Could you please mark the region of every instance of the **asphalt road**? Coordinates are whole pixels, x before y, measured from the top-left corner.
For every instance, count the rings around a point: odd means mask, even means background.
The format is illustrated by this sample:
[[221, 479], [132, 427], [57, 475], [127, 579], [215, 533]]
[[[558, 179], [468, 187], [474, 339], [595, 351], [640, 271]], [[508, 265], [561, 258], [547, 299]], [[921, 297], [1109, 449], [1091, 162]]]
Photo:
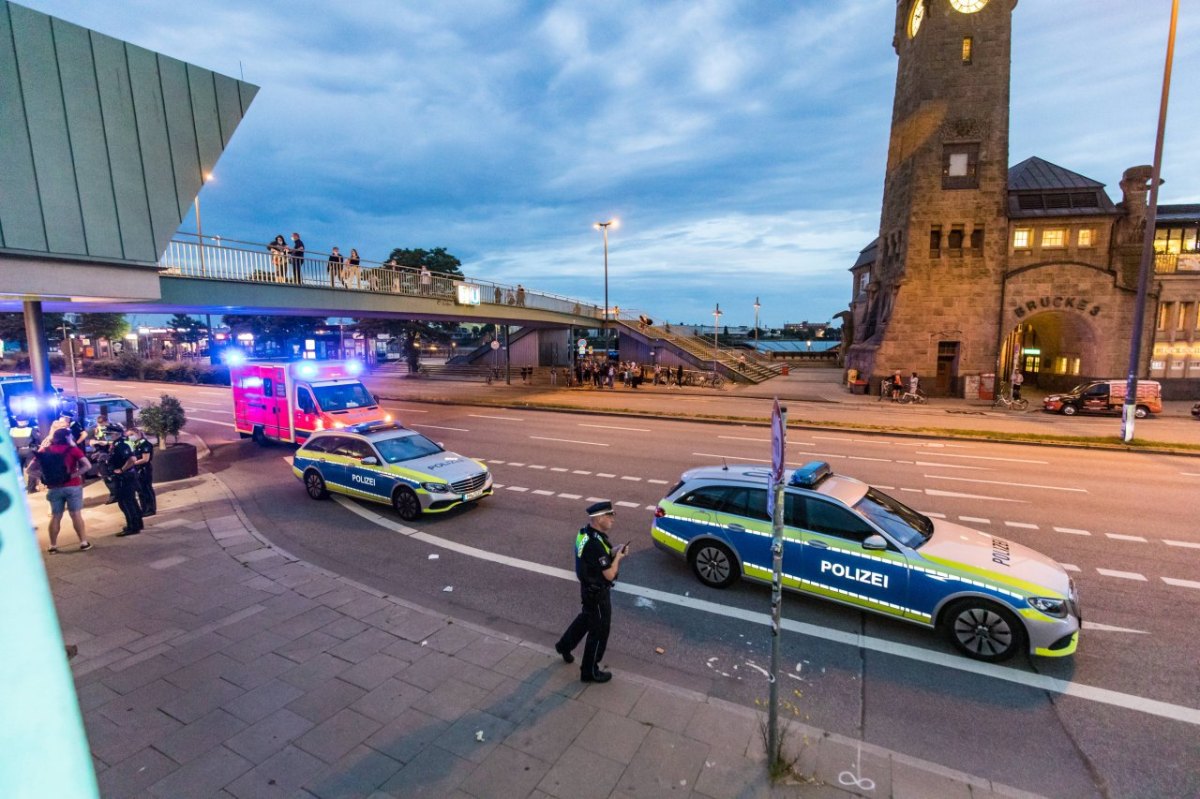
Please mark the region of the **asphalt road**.
[[[1193, 796], [1200, 793], [1200, 645], [1191, 630], [1200, 606], [1200, 533], [1186, 502], [1200, 488], [1200, 460], [1175, 456], [797, 430], [789, 431], [788, 462], [816, 459], [879, 486], [920, 510], [1031, 545], [1075, 572], [1086, 622], [1079, 652], [1067, 659], [1019, 658], [1006, 666], [981, 668], [925, 629], [792, 595], [785, 600], [784, 689], [792, 713], [810, 724], [1053, 797]], [[749, 706], [766, 698], [768, 588], [742, 582], [722, 592], [702, 587], [684, 563], [654, 549], [648, 535], [654, 505], [685, 468], [705, 463], [769, 460], [769, 435], [765, 427], [425, 404], [388, 404], [399, 419], [455, 451], [488, 461], [500, 489], [478, 505], [416, 522], [416, 536], [385, 506], [309, 500], [289, 470], [289, 446], [260, 447], [236, 437], [226, 388], [170, 387], [189, 411], [189, 428], [214, 449], [209, 466], [236, 492], [255, 525], [280, 546], [312, 562], [431, 608], [550, 645], [577, 610], [577, 587], [569, 578], [573, 538], [589, 498], [603, 496], [619, 503], [615, 539], [632, 539], [632, 554], [623, 567], [608, 661], [616, 673], [626, 668]], [[161, 394], [163, 387], [85, 380], [85, 389], [121, 391], [139, 403]]]

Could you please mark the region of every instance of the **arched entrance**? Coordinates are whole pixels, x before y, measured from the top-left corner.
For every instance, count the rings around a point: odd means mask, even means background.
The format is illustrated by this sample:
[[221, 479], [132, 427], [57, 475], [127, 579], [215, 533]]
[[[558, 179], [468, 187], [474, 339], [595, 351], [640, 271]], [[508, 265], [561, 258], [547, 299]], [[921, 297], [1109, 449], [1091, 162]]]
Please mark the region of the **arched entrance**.
[[1097, 362], [1097, 332], [1087, 316], [1072, 312], [1049, 310], [1028, 316], [1007, 332], [1002, 341], [999, 364], [1006, 365], [1006, 373], [1000, 377], [1007, 381], [1014, 368], [1023, 371], [1026, 384], [1049, 390], [1059, 390], [1076, 384], [1084, 377], [1102, 374], [1107, 371], [1105, 366]]

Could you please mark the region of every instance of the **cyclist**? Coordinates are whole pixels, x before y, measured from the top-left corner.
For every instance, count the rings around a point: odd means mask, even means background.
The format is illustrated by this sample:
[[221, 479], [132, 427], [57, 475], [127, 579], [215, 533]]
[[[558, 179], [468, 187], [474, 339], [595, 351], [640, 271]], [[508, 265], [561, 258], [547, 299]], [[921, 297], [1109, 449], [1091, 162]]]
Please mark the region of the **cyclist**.
[[1014, 369], [1011, 378], [1011, 397], [1013, 401], [1019, 401], [1021, 398], [1021, 388], [1024, 379], [1023, 374], [1019, 369]]

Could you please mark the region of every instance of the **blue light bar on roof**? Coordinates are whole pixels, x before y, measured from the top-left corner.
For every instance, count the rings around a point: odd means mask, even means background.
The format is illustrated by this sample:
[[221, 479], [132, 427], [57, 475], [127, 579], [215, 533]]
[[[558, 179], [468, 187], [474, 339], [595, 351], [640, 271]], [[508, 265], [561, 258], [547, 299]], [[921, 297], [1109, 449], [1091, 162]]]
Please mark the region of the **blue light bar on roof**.
[[811, 461], [794, 471], [789, 481], [790, 485], [805, 488], [814, 488], [821, 482], [832, 474], [831, 468], [827, 462], [821, 461]]

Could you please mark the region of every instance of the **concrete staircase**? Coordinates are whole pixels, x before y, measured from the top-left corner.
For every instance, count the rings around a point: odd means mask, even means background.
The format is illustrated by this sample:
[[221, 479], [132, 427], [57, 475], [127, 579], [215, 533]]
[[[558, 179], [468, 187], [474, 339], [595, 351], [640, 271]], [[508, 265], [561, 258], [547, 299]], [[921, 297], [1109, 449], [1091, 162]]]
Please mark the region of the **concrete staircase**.
[[[656, 346], [672, 348], [692, 361], [701, 369], [712, 369], [714, 362], [723, 376], [733, 381], [755, 384], [761, 383], [780, 374], [783, 365], [747, 348], [735, 348], [715, 347], [712, 342], [701, 337], [669, 331], [665, 327], [653, 325], [643, 326], [633, 321], [617, 320], [627, 334], [642, 337]], [[744, 365], [739, 362], [739, 356], [745, 356]]]

